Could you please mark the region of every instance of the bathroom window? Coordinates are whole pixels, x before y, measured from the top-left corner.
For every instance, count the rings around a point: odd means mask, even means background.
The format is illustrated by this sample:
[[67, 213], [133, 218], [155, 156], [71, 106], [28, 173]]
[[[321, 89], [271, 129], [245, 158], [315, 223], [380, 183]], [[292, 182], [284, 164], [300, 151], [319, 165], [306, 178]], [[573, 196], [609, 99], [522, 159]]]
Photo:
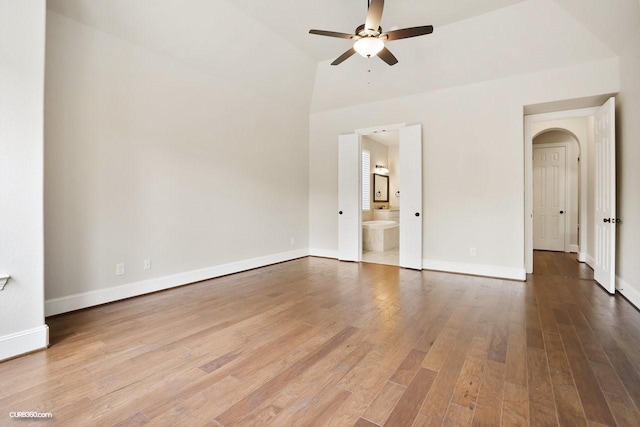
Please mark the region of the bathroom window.
[[371, 210], [371, 179], [370, 168], [371, 164], [370, 159], [370, 152], [367, 150], [362, 150], [362, 210]]

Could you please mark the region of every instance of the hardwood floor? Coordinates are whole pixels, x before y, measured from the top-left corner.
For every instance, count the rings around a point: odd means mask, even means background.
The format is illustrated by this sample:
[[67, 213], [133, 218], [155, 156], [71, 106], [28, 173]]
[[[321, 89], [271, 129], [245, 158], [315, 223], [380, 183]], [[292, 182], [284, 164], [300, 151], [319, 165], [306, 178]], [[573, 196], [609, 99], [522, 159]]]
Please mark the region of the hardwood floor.
[[[153, 425], [405, 426], [468, 425], [639, 426], [640, 420], [640, 314], [624, 298], [607, 296], [593, 281], [540, 274], [530, 276], [526, 283], [432, 272], [417, 272], [384, 265], [343, 263], [321, 258], [302, 259], [47, 319], [53, 344], [49, 349], [0, 364], [0, 425], [128, 426]], [[8, 415], [12, 411], [53, 412], [52, 420], [11, 420]]]
[[594, 276], [593, 270], [584, 263], [578, 262], [576, 254], [572, 253], [541, 251], [536, 250], [534, 253], [534, 274], [546, 275], [580, 279], [588, 279], [593, 280]]

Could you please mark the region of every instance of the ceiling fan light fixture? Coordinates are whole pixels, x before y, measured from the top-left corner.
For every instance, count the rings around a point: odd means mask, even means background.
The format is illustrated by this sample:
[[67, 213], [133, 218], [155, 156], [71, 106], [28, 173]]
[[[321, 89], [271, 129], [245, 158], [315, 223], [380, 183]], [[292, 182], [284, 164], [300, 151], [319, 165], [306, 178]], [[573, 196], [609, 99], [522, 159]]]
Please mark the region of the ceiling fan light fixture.
[[380, 39], [376, 37], [365, 37], [358, 40], [354, 43], [354, 50], [364, 57], [372, 57], [377, 55], [384, 47], [384, 42]]

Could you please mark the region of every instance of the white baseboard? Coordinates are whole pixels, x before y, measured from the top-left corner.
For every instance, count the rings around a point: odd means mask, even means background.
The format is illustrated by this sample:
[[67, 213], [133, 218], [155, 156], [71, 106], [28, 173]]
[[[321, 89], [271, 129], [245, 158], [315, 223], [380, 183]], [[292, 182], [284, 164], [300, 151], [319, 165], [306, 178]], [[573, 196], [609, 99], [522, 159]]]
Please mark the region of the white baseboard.
[[591, 255], [587, 254], [586, 253], [585, 261], [588, 266], [592, 268], [590, 269], [595, 269], [595, 261], [593, 257]]
[[46, 348], [49, 343], [49, 337], [48, 333], [49, 329], [47, 325], [44, 325], [39, 327], [0, 337], [0, 361], [8, 359], [38, 350]]
[[569, 245], [569, 252], [572, 253], [579, 253], [579, 246], [577, 245]]
[[315, 248], [311, 248], [310, 250], [309, 248], [309, 255], [312, 256], [327, 258], [338, 259], [338, 251], [336, 250], [319, 249]]
[[464, 263], [423, 259], [423, 269], [471, 275], [492, 277], [522, 281], [526, 281], [526, 272], [524, 268], [518, 268]]
[[616, 276], [616, 291], [620, 293], [630, 302], [638, 309], [640, 310], [640, 289], [635, 288], [629, 283], [622, 279], [618, 276]]
[[250, 259], [172, 275], [118, 286], [51, 299], [45, 301], [45, 315], [50, 316], [111, 302], [201, 281], [244, 271], [308, 256], [310, 251], [307, 248]]
[[583, 252], [578, 252], [577, 255], [577, 260], [582, 263], [584, 263], [586, 260], [586, 254]]

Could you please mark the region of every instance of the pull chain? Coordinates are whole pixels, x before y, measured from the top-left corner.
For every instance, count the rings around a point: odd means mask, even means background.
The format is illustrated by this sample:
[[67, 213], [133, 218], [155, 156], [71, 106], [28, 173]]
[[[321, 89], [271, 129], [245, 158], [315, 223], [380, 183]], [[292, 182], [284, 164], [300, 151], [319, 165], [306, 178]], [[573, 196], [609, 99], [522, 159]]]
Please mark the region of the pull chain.
[[367, 84], [370, 85], [371, 83], [371, 65], [370, 67], [371, 62], [371, 58], [369, 55], [367, 58]]

